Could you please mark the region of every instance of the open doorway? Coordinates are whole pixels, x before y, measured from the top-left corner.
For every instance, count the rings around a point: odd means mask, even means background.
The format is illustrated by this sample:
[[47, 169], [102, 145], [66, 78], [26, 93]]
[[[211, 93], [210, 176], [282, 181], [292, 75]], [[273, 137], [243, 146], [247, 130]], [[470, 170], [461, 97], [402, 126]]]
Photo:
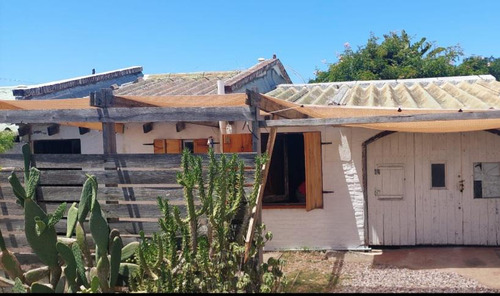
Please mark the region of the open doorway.
[[[305, 196], [305, 170], [304, 137], [302, 133], [279, 133], [276, 137], [271, 164], [269, 170], [266, 186], [264, 191], [263, 202], [263, 206], [283, 205], [300, 206], [305, 207], [306, 203]], [[269, 134], [261, 134], [262, 138], [262, 151], [264, 152], [267, 145]]]

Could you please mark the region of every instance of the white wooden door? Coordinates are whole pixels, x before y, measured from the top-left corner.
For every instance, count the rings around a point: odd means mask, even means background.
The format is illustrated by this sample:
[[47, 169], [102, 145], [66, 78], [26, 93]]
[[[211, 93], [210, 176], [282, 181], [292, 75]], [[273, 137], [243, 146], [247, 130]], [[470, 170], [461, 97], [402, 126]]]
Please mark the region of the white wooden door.
[[[500, 245], [500, 136], [487, 132], [462, 133], [462, 168], [464, 180], [463, 219], [463, 243], [466, 245], [485, 245], [496, 246]], [[474, 180], [483, 182], [481, 188], [475, 194], [474, 189]]]
[[368, 236], [370, 245], [500, 245], [500, 136], [487, 132], [479, 132], [438, 134], [404, 133], [391, 134], [368, 145], [367, 158]]
[[413, 153], [414, 149], [413, 134], [405, 133], [395, 133], [369, 144], [367, 152], [367, 162], [368, 182], [367, 186], [368, 194], [368, 236], [370, 245], [415, 245], [415, 211]]
[[425, 245], [429, 244], [448, 245], [458, 245], [463, 244], [462, 209], [463, 198], [462, 187], [462, 170], [461, 133], [456, 133], [441, 134], [414, 134], [415, 142], [415, 190], [416, 244]]

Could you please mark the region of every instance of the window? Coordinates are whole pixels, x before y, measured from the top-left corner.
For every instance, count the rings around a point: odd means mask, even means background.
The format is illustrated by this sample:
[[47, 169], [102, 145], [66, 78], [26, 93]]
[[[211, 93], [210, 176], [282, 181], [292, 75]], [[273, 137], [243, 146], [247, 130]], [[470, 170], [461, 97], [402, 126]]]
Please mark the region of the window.
[[500, 198], [500, 162], [479, 162], [473, 164], [474, 188], [474, 198]]
[[80, 139], [67, 139], [63, 140], [37, 140], [33, 141], [33, 153], [36, 154], [81, 154], [81, 144]]
[[443, 163], [435, 163], [431, 164], [431, 188], [444, 188], [446, 187], [445, 176], [445, 164]]
[[[266, 208], [279, 207], [300, 207], [309, 210], [323, 207], [323, 202], [321, 156], [321, 136], [319, 132], [310, 132], [306, 133], [283, 133], [277, 134], [273, 151], [272, 159], [264, 192], [263, 205]], [[268, 139], [268, 134], [262, 134], [261, 149], [265, 151]]]
[[186, 148], [193, 153], [208, 153], [208, 145], [207, 143], [208, 139], [186, 139], [184, 140], [180, 139], [154, 139], [154, 154], [178, 154], [182, 153], [182, 150]]
[[193, 140], [184, 140], [182, 141], [183, 145], [183, 149], [188, 149], [192, 154], [194, 151], [194, 144]]

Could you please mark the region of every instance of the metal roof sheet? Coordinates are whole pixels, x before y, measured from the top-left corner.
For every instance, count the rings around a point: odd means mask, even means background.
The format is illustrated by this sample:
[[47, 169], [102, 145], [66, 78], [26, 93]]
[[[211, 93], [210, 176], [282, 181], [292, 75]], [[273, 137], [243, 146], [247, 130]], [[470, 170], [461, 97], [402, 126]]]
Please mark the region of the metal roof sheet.
[[290, 79], [279, 59], [273, 58], [258, 63], [250, 68], [243, 70], [216, 72], [175, 73], [146, 75], [142, 78], [133, 83], [125, 84], [114, 90], [115, 95], [154, 96], [187, 95], [212, 95], [218, 93], [217, 81], [221, 79], [224, 83], [225, 92], [230, 93], [240, 88], [244, 85], [261, 76], [272, 67], [277, 66], [284, 78], [291, 83]]
[[270, 96], [299, 104], [356, 106], [373, 107], [391, 107], [437, 109], [481, 109], [500, 108], [500, 84], [492, 75], [477, 75], [475, 76], [465, 76], [415, 79], [385, 80], [341, 82], [305, 84], [281, 84], [274, 90], [266, 94]]

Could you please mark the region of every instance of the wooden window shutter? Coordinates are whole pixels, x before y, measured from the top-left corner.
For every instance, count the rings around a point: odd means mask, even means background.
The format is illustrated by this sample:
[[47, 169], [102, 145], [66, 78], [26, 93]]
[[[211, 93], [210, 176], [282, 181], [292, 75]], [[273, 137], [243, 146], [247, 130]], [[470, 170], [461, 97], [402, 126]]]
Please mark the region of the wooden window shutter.
[[321, 132], [303, 132], [304, 138], [305, 170], [306, 192], [306, 210], [308, 211], [319, 208], [323, 208], [322, 164], [321, 145]]
[[251, 152], [253, 148], [252, 145], [252, 134], [222, 134], [223, 144], [223, 152], [226, 153]]
[[154, 139], [154, 153], [157, 154], [164, 154], [165, 152], [166, 144], [164, 139]]
[[166, 142], [166, 146], [165, 153], [170, 154], [178, 154], [182, 153], [182, 140], [180, 139], [166, 139], [165, 142]]
[[196, 153], [207, 153], [209, 148], [207, 144], [208, 139], [194, 139], [193, 142], [193, 147], [194, 145], [193, 152]]

